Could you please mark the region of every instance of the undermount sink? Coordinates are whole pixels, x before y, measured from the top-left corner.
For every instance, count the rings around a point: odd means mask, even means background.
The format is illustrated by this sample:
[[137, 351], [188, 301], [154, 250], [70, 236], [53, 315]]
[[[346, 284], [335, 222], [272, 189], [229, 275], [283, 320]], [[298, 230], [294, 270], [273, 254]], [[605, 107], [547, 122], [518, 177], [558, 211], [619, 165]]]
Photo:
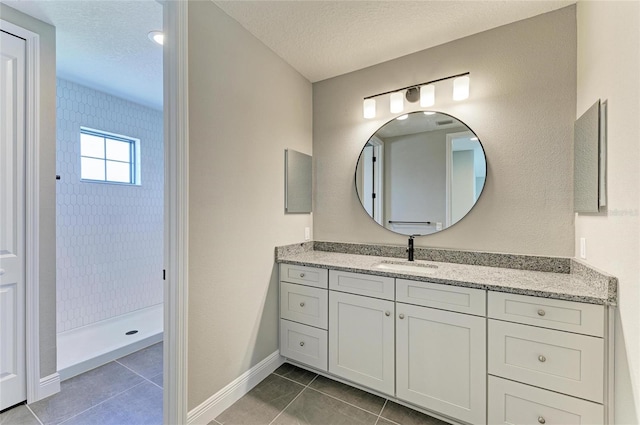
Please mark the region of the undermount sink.
[[399, 261], [382, 261], [384, 262], [376, 263], [373, 267], [374, 269], [392, 271], [406, 272], [417, 273], [432, 273], [438, 270], [438, 266], [433, 264], [417, 262]]

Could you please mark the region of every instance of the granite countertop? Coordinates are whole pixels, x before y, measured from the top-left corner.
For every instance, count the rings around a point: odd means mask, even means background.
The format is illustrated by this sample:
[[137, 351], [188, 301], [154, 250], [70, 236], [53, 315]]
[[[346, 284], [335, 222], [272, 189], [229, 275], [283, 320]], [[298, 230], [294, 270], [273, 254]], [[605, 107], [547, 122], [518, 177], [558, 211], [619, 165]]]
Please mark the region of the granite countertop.
[[[330, 252], [313, 249], [313, 245], [297, 244], [303, 249], [291, 249], [292, 246], [277, 248], [276, 253], [276, 262], [345, 271], [431, 282], [450, 285], [475, 288], [526, 295], [605, 305], [617, 305], [617, 279], [589, 267], [583, 263], [570, 259], [570, 268], [565, 272], [557, 272], [530, 270], [524, 269], [518, 265], [514, 268], [466, 264], [419, 259], [411, 264], [404, 258], [337, 252]], [[390, 270], [382, 270], [374, 266], [383, 262], [410, 265], [438, 266], [437, 268], [425, 267], [425, 272]]]

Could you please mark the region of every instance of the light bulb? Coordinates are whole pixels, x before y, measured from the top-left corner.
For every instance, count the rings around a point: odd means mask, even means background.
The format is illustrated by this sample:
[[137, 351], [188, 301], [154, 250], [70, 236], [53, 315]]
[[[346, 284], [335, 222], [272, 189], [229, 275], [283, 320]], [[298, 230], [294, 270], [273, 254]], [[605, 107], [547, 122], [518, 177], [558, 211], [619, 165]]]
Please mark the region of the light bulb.
[[390, 99], [390, 112], [393, 113], [398, 113], [403, 111], [404, 107], [404, 94], [401, 92], [396, 92], [391, 94]]
[[363, 103], [363, 114], [365, 119], [370, 119], [375, 117], [376, 113], [376, 103], [375, 99], [365, 99]]
[[469, 96], [469, 90], [470, 80], [469, 76], [462, 76], [454, 79], [453, 84], [453, 100], [457, 101], [467, 99]]
[[431, 84], [430, 85], [422, 86], [420, 89], [420, 107], [426, 107], [433, 106], [435, 102], [435, 86]]

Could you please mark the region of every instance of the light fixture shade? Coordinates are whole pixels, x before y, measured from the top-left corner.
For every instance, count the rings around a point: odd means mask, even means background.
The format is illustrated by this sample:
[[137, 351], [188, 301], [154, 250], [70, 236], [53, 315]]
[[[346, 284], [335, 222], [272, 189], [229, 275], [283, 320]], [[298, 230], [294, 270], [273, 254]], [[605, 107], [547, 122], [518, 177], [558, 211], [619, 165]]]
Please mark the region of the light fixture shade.
[[408, 114], [403, 114], [405, 115], [402, 115], [396, 118], [398, 120], [406, 120], [408, 118]]
[[363, 114], [365, 119], [370, 119], [375, 117], [376, 113], [376, 103], [375, 99], [364, 99], [363, 106]]
[[435, 86], [431, 84], [430, 85], [422, 86], [420, 89], [420, 107], [429, 107], [434, 105], [435, 101]]
[[469, 92], [470, 80], [469, 76], [462, 76], [454, 79], [453, 84], [453, 100], [457, 101], [467, 99], [469, 96]]
[[398, 113], [403, 111], [404, 107], [404, 96], [403, 92], [396, 92], [391, 94], [390, 99], [390, 112], [393, 113]]

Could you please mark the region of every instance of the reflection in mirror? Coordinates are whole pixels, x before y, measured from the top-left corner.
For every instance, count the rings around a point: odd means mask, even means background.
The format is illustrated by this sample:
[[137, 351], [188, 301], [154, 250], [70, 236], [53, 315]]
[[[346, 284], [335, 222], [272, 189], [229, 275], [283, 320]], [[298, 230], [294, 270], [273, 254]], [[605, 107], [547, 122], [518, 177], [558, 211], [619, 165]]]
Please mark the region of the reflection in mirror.
[[486, 160], [483, 148], [475, 134], [462, 122], [447, 114], [432, 112], [414, 112], [397, 118], [385, 124], [367, 141], [358, 160], [355, 177], [356, 191], [365, 210], [378, 224], [394, 232], [407, 235], [428, 235], [444, 229], [458, 222], [473, 208], [483, 189], [486, 177]]

